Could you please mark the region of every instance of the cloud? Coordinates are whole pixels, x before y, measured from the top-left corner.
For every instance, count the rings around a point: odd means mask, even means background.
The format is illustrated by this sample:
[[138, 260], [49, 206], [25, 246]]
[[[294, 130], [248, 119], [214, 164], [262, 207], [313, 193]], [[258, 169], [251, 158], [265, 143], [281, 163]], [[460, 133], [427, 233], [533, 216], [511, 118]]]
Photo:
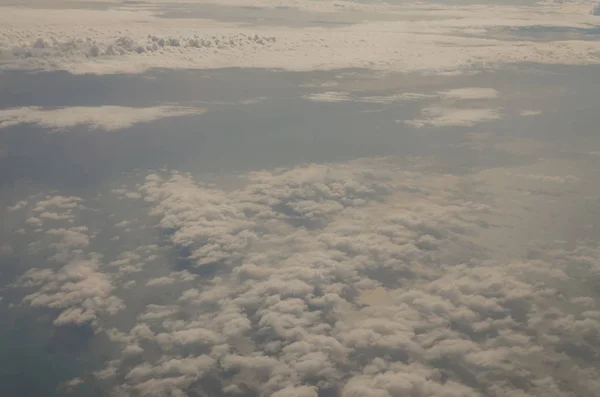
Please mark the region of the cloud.
[[498, 91], [492, 88], [468, 87], [464, 88], [458, 88], [440, 92], [439, 94], [442, 99], [459, 100], [473, 100], [494, 99], [498, 97], [499, 95]]
[[408, 93], [374, 96], [363, 96], [353, 95], [347, 92], [342, 92], [329, 91], [321, 93], [316, 93], [304, 95], [303, 99], [315, 102], [355, 102], [379, 104], [388, 104], [405, 101], [417, 101], [429, 98], [435, 97], [435, 95], [429, 94]]
[[17, 211], [25, 207], [28, 203], [28, 201], [26, 200], [21, 200], [11, 206], [8, 206], [7, 209], [10, 213], [11, 212]]
[[546, 183], [557, 183], [561, 184], [570, 183], [577, 183], [581, 182], [581, 178], [572, 175], [558, 176], [551, 175], [531, 174], [508, 174], [520, 178], [524, 178], [528, 179], [532, 181], [536, 181]]
[[343, 102], [352, 102], [376, 104], [389, 104], [401, 102], [409, 102], [420, 101], [429, 98], [435, 98], [436, 94], [420, 94], [407, 92], [400, 94], [383, 95], [373, 96], [364, 96], [354, 95], [348, 92], [327, 91], [318, 93], [307, 94], [301, 97], [307, 101], [316, 102], [328, 102], [332, 103]]
[[[576, 246], [559, 242], [535, 243], [525, 256], [494, 260], [481, 239], [492, 228], [486, 220], [507, 218], [500, 208], [505, 198], [487, 195], [491, 179], [471, 175], [455, 176], [416, 171], [390, 157], [245, 173], [236, 188], [223, 189], [181, 172], [155, 171], [122, 187], [117, 193], [137, 191], [157, 234], [141, 235], [134, 248], [110, 254], [112, 261], [82, 252], [59, 263], [60, 268], [30, 270], [20, 280], [21, 287], [29, 289], [23, 304], [56, 309], [55, 325], [91, 323], [119, 347], [94, 377], [115, 395], [151, 397], [230, 394], [276, 396], [359, 396], [480, 397], [489, 395], [534, 397], [547, 394], [562, 397], [593, 395], [600, 371], [595, 362], [600, 323], [593, 286], [600, 272], [600, 247], [594, 242], [577, 242]], [[54, 226], [47, 235], [73, 244], [84, 241]], [[43, 197], [40, 210], [50, 210], [50, 202], [67, 208], [73, 200]], [[93, 250], [93, 232], [80, 227], [72, 232], [88, 235], [89, 244], [71, 248]], [[127, 321], [116, 323], [111, 314], [123, 311]], [[491, 235], [514, 233], [513, 229], [498, 227]], [[543, 182], [559, 182], [548, 174]], [[76, 226], [82, 219], [73, 211]]]
[[352, 8], [358, 15], [354, 24], [330, 27], [302, 27], [264, 25], [257, 19], [252, 26], [231, 24], [203, 19], [185, 18], [177, 19], [177, 29], [173, 28], [172, 19], [160, 18], [161, 6], [132, 5], [126, 9], [96, 10], [48, 10], [2, 7], [0, 22], [4, 39], [0, 45], [0, 61], [4, 69], [67, 70], [74, 73], [137, 73], [153, 68], [195, 69], [233, 67], [279, 68], [290, 70], [326, 70], [346, 68], [366, 68], [378, 70], [409, 72], [468, 72], [482, 67], [493, 68], [505, 64], [528, 62], [555, 64], [584, 64], [597, 63], [600, 44], [593, 40], [577, 39], [556, 33], [554, 40], [536, 41], [535, 37], [526, 39], [510, 31], [537, 26], [558, 27], [562, 29], [588, 29], [596, 26], [590, 19], [585, 4], [520, 6], [481, 5], [433, 8], [417, 4], [370, 4], [319, 2], [298, 2], [289, 7], [309, 9], [325, 21], [336, 22], [337, 14]]
[[77, 325], [92, 324], [97, 320], [99, 313], [114, 314], [124, 309], [122, 300], [111, 295], [114, 286], [109, 276], [98, 271], [100, 264], [96, 259], [77, 259], [69, 262], [56, 272], [48, 269], [33, 269], [24, 274], [17, 282], [17, 286], [28, 287], [42, 287], [37, 291], [24, 297], [23, 303], [33, 307], [56, 309], [60, 312], [54, 322], [56, 326], [71, 324]]
[[63, 130], [84, 125], [92, 129], [111, 131], [128, 128], [139, 123], [146, 123], [163, 118], [181, 116], [202, 114], [205, 110], [196, 108], [169, 106], [160, 106], [144, 108], [138, 108], [114, 106], [102, 106], [98, 107], [70, 107], [46, 109], [38, 107], [9, 108], [0, 110], [0, 129], [22, 124], [34, 124], [55, 130]]
[[328, 91], [328, 92], [309, 94], [305, 95], [303, 98], [310, 101], [317, 102], [346, 102], [352, 100], [350, 94], [346, 92], [336, 92]]
[[479, 123], [502, 119], [502, 115], [499, 108], [460, 108], [437, 106], [423, 108], [421, 111], [422, 119], [406, 120], [402, 121], [406, 124], [418, 128], [429, 126], [438, 128], [443, 127], [456, 126], [471, 127]]
[[528, 117], [541, 115], [543, 112], [539, 110], [524, 110], [520, 112], [520, 115], [524, 117]]

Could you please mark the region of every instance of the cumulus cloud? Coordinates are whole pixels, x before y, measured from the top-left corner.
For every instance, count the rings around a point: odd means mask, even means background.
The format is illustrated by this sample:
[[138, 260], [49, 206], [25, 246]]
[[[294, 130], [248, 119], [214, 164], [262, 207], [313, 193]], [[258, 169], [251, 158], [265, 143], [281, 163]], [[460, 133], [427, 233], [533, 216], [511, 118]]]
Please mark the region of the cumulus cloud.
[[[502, 216], [493, 199], [482, 193], [488, 181], [409, 170], [393, 158], [359, 160], [342, 164], [315, 164], [287, 169], [253, 172], [241, 176], [241, 185], [225, 190], [180, 172], [154, 172], [119, 192], [136, 191], [157, 225], [158, 238], [172, 265], [166, 272], [149, 264], [164, 262], [162, 258], [149, 259], [160, 251], [152, 242], [121, 253], [111, 262], [83, 254], [59, 263], [62, 268], [29, 270], [18, 283], [33, 290], [22, 303], [57, 310], [56, 325], [92, 323], [122, 349], [94, 374], [117, 396], [253, 395], [266, 396], [380, 396], [457, 397], [510, 396], [535, 397], [548, 394], [558, 397], [594, 396], [600, 373], [596, 360], [600, 323], [591, 277], [599, 277], [600, 247], [584, 241], [575, 248], [556, 242], [534, 245], [526, 257], [492, 261], [486, 248], [477, 244], [477, 238], [488, 229], [483, 220]], [[132, 322], [108, 326], [112, 314], [124, 309]], [[126, 298], [114, 294], [122, 287], [131, 288], [132, 310]], [[53, 231], [52, 237], [71, 240], [66, 231]], [[41, 199], [65, 205], [65, 199]], [[561, 182], [547, 175], [543, 182]]]
[[46, 269], [33, 269], [24, 274], [18, 282], [16, 286], [29, 287], [40, 287], [39, 291], [29, 294], [24, 298], [23, 303], [33, 307], [57, 309], [59, 313], [53, 323], [57, 325], [65, 325], [69, 324], [80, 325], [95, 323], [99, 313], [114, 314], [124, 309], [122, 300], [112, 295], [114, 287], [109, 276], [99, 272], [100, 263], [94, 258], [88, 259], [72, 260], [57, 271]]
[[421, 112], [422, 119], [406, 120], [402, 121], [406, 124], [418, 128], [429, 126], [438, 127], [460, 126], [467, 127], [471, 127], [479, 123], [502, 119], [502, 115], [499, 108], [461, 108], [437, 106], [423, 108]]
[[7, 209], [10, 213], [11, 212], [17, 211], [25, 207], [28, 203], [28, 201], [26, 200], [21, 200], [11, 206], [8, 206]]
[[170, 117], [201, 114], [205, 110], [197, 108], [170, 106], [160, 106], [144, 108], [138, 108], [114, 106], [102, 106], [98, 107], [70, 107], [46, 109], [38, 107], [9, 108], [0, 110], [0, 129], [22, 124], [34, 124], [55, 130], [62, 130], [84, 125], [92, 129], [111, 131], [127, 128], [139, 123], [146, 123], [160, 119]]

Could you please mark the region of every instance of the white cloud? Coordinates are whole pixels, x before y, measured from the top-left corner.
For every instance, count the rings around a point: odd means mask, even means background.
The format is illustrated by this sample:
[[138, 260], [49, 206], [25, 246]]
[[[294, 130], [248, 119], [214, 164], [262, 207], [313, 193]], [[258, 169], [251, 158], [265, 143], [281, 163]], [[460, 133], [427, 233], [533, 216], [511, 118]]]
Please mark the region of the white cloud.
[[58, 130], [62, 130], [84, 125], [92, 129], [111, 131], [127, 128], [139, 123], [145, 123], [164, 118], [170, 117], [201, 114], [205, 110], [196, 108], [169, 106], [160, 106], [144, 108], [138, 108], [114, 106], [102, 106], [98, 107], [70, 107], [46, 109], [38, 107], [9, 108], [0, 110], [0, 129], [21, 124], [36, 124], [43, 127]]
[[[188, 174], [163, 172], [149, 174], [142, 183], [125, 186], [119, 194], [136, 189], [157, 224], [164, 258], [148, 259], [160, 249], [149, 240], [105, 264], [97, 258], [62, 261], [60, 270], [36, 269], [21, 277], [21, 286], [33, 289], [23, 303], [59, 310], [56, 325], [92, 322], [122, 349], [95, 376], [112, 388], [115, 396], [184, 396], [210, 386], [213, 395], [222, 392], [274, 396], [357, 396], [480, 397], [491, 391], [497, 396], [586, 395], [597, 386], [600, 369], [595, 362], [571, 351], [576, 347], [597, 353], [596, 339], [600, 332], [600, 322], [593, 285], [600, 272], [600, 247], [589, 241], [572, 248], [555, 241], [534, 246], [525, 257], [490, 261], [490, 252], [478, 239], [489, 230], [481, 221], [507, 217], [500, 209], [505, 197], [486, 195], [493, 178], [482, 176], [455, 176], [411, 171], [391, 158], [359, 160], [341, 164], [314, 164], [293, 168], [249, 173], [241, 176], [245, 183], [226, 190], [196, 180]], [[165, 258], [181, 257], [187, 271], [164, 271]], [[110, 326], [113, 312], [129, 309], [125, 317], [133, 321]], [[51, 233], [64, 241], [81, 241], [62, 231]], [[47, 202], [68, 206], [68, 199], [42, 198]], [[136, 283], [129, 279], [128, 265], [136, 268]], [[522, 172], [511, 177], [539, 178], [538, 174]], [[544, 174], [543, 182], [558, 182], [558, 177]], [[512, 235], [513, 228], [499, 229]], [[511, 201], [520, 199], [509, 191]]]
[[57, 325], [73, 324], [80, 325], [91, 323], [95, 323], [100, 313], [114, 314], [124, 309], [122, 300], [111, 295], [114, 286], [109, 276], [99, 271], [100, 263], [94, 259], [77, 259], [69, 262], [57, 271], [45, 269], [32, 269], [20, 278], [17, 285], [27, 287], [36, 286], [40, 287], [39, 291], [29, 294], [24, 298], [23, 303], [35, 307], [57, 309], [61, 311], [53, 323]]
[[480, 123], [502, 119], [502, 115], [499, 108], [460, 108], [437, 106], [423, 108], [421, 112], [422, 119], [406, 120], [402, 121], [406, 124], [419, 128], [428, 126], [437, 127], [459, 126], [470, 127]]
[[[586, 64], [599, 62], [597, 55], [600, 45], [597, 41], [571, 39], [561, 35], [553, 41], [524, 40], [517, 34], [510, 33], [510, 29], [537, 26], [569, 28], [594, 28], [596, 23], [587, 12], [589, 6], [579, 4], [522, 6], [473, 6], [432, 8], [425, 5], [411, 4], [398, 5], [382, 4], [359, 5], [355, 3], [310, 2], [311, 6], [318, 4], [331, 12], [331, 21], [335, 21], [336, 14], [357, 7], [365, 16], [352, 25], [322, 28], [263, 25], [258, 21], [253, 26], [232, 24], [189, 18], [178, 19], [160, 18], [153, 14], [161, 10], [142, 6], [116, 10], [49, 10], [3, 7], [0, 17], [1, 31], [4, 39], [0, 47], [0, 61], [4, 68], [65, 69], [75, 73], [102, 73], [141, 72], [150, 68], [201, 68], [242, 67], [281, 68], [289, 70], [315, 70], [358, 67], [390, 71], [465, 72], [482, 66], [493, 67], [508, 63], [531, 62], [554, 64]], [[302, 8], [310, 3], [300, 1], [289, 6]], [[327, 22], [328, 14], [318, 14]]]
[[10, 213], [11, 212], [17, 211], [25, 207], [28, 203], [28, 201], [26, 200], [20, 200], [12, 206], [8, 206], [7, 209]]
[[442, 99], [461, 100], [474, 100], [493, 99], [497, 98], [499, 94], [498, 91], [492, 88], [468, 87], [463, 88], [458, 88], [440, 92], [439, 94]]
[[328, 92], [309, 94], [306, 95], [302, 98], [315, 102], [344, 102], [351, 101], [352, 99], [349, 93], [345, 92], [338, 92], [328, 91]]
[[524, 117], [528, 117], [541, 115], [543, 112], [539, 110], [524, 110], [520, 112], [520, 115]]
[[429, 98], [434, 98], [438, 95], [432, 94], [407, 93], [373, 96], [365, 96], [353, 95], [348, 92], [327, 91], [327, 92], [307, 94], [303, 96], [303, 99], [315, 102], [356, 102], [378, 104], [388, 104], [405, 101], [418, 101]]

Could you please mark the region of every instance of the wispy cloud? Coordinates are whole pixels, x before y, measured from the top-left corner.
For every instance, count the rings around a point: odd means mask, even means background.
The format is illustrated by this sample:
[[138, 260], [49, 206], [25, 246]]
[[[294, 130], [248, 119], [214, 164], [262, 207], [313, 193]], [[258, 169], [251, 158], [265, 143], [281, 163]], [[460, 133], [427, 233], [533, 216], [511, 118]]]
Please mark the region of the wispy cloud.
[[0, 109], [0, 128], [5, 128], [21, 124], [34, 124], [55, 130], [62, 130], [84, 125], [92, 129], [111, 131], [127, 128], [139, 123], [145, 123], [169, 117], [201, 114], [206, 110], [199, 108], [172, 106], [161, 106], [141, 108], [114, 106], [100, 106], [98, 107], [74, 107], [52, 108], [28, 107]]
[[403, 123], [419, 128], [428, 126], [437, 127], [442, 127], [457, 126], [470, 127], [483, 122], [498, 120], [502, 118], [501, 108], [460, 108], [436, 106], [422, 109], [421, 114], [422, 118], [411, 120], [404, 120]]

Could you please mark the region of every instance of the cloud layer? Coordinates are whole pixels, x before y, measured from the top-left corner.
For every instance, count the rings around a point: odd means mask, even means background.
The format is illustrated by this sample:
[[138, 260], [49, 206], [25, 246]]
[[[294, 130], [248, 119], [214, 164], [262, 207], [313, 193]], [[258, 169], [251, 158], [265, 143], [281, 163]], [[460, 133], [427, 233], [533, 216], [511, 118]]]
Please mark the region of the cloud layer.
[[366, 13], [353, 24], [315, 28], [263, 25], [257, 20], [250, 26], [191, 18], [175, 19], [158, 17], [163, 10], [159, 6], [133, 5], [123, 9], [97, 10], [49, 10], [3, 7], [0, 17], [0, 63], [5, 68], [50, 69], [65, 69], [75, 73], [141, 72], [150, 68], [205, 68], [240, 67], [281, 68], [291, 70], [316, 70], [356, 67], [397, 71], [464, 71], [516, 62], [534, 62], [554, 64], [582, 64], [597, 63], [600, 46], [597, 41], [558, 36], [553, 40], [524, 39], [511, 30], [523, 31], [538, 26], [578, 31], [597, 27], [597, 22], [588, 12], [588, 6], [581, 4], [541, 4], [531, 7], [499, 6], [473, 6], [432, 8], [424, 5], [367, 5], [348, 2], [341, 4], [329, 2], [297, 2], [290, 7], [307, 8], [311, 12], [320, 7], [318, 17], [334, 23], [338, 13]]
[[[554, 396], [593, 396], [599, 385], [597, 361], [600, 320], [593, 283], [600, 273], [600, 247], [592, 242], [582, 242], [574, 248], [559, 242], [534, 244], [527, 257], [493, 261], [478, 238], [505, 216], [486, 193], [487, 180], [413, 171], [392, 159], [370, 159], [341, 164], [324, 164], [242, 174], [236, 188], [225, 189], [198, 181], [188, 174], [164, 171], [148, 174], [143, 181], [113, 190], [118, 198], [147, 206], [148, 215], [156, 222], [157, 237], [109, 259], [93, 252], [98, 232], [79, 223], [87, 202], [78, 197], [50, 196], [16, 204], [11, 211], [41, 220], [26, 224], [43, 235], [39, 243], [29, 246], [54, 259], [58, 268], [30, 270], [15, 284], [30, 290], [21, 304], [54, 309], [56, 326], [89, 324], [121, 347], [118, 355], [86, 380], [104, 383], [117, 396], [253, 395], [266, 396], [387, 396], [408, 395], [421, 397]], [[114, 217], [115, 234], [131, 234], [123, 229], [140, 227], [139, 219]], [[125, 325], [110, 320], [125, 310], [130, 321]], [[562, 181], [533, 175], [547, 184]], [[78, 378], [69, 383], [74, 389], [82, 382]], [[165, 261], [170, 264], [161, 271], [157, 264]], [[42, 213], [58, 214], [45, 219]], [[138, 297], [146, 297], [141, 308]]]

